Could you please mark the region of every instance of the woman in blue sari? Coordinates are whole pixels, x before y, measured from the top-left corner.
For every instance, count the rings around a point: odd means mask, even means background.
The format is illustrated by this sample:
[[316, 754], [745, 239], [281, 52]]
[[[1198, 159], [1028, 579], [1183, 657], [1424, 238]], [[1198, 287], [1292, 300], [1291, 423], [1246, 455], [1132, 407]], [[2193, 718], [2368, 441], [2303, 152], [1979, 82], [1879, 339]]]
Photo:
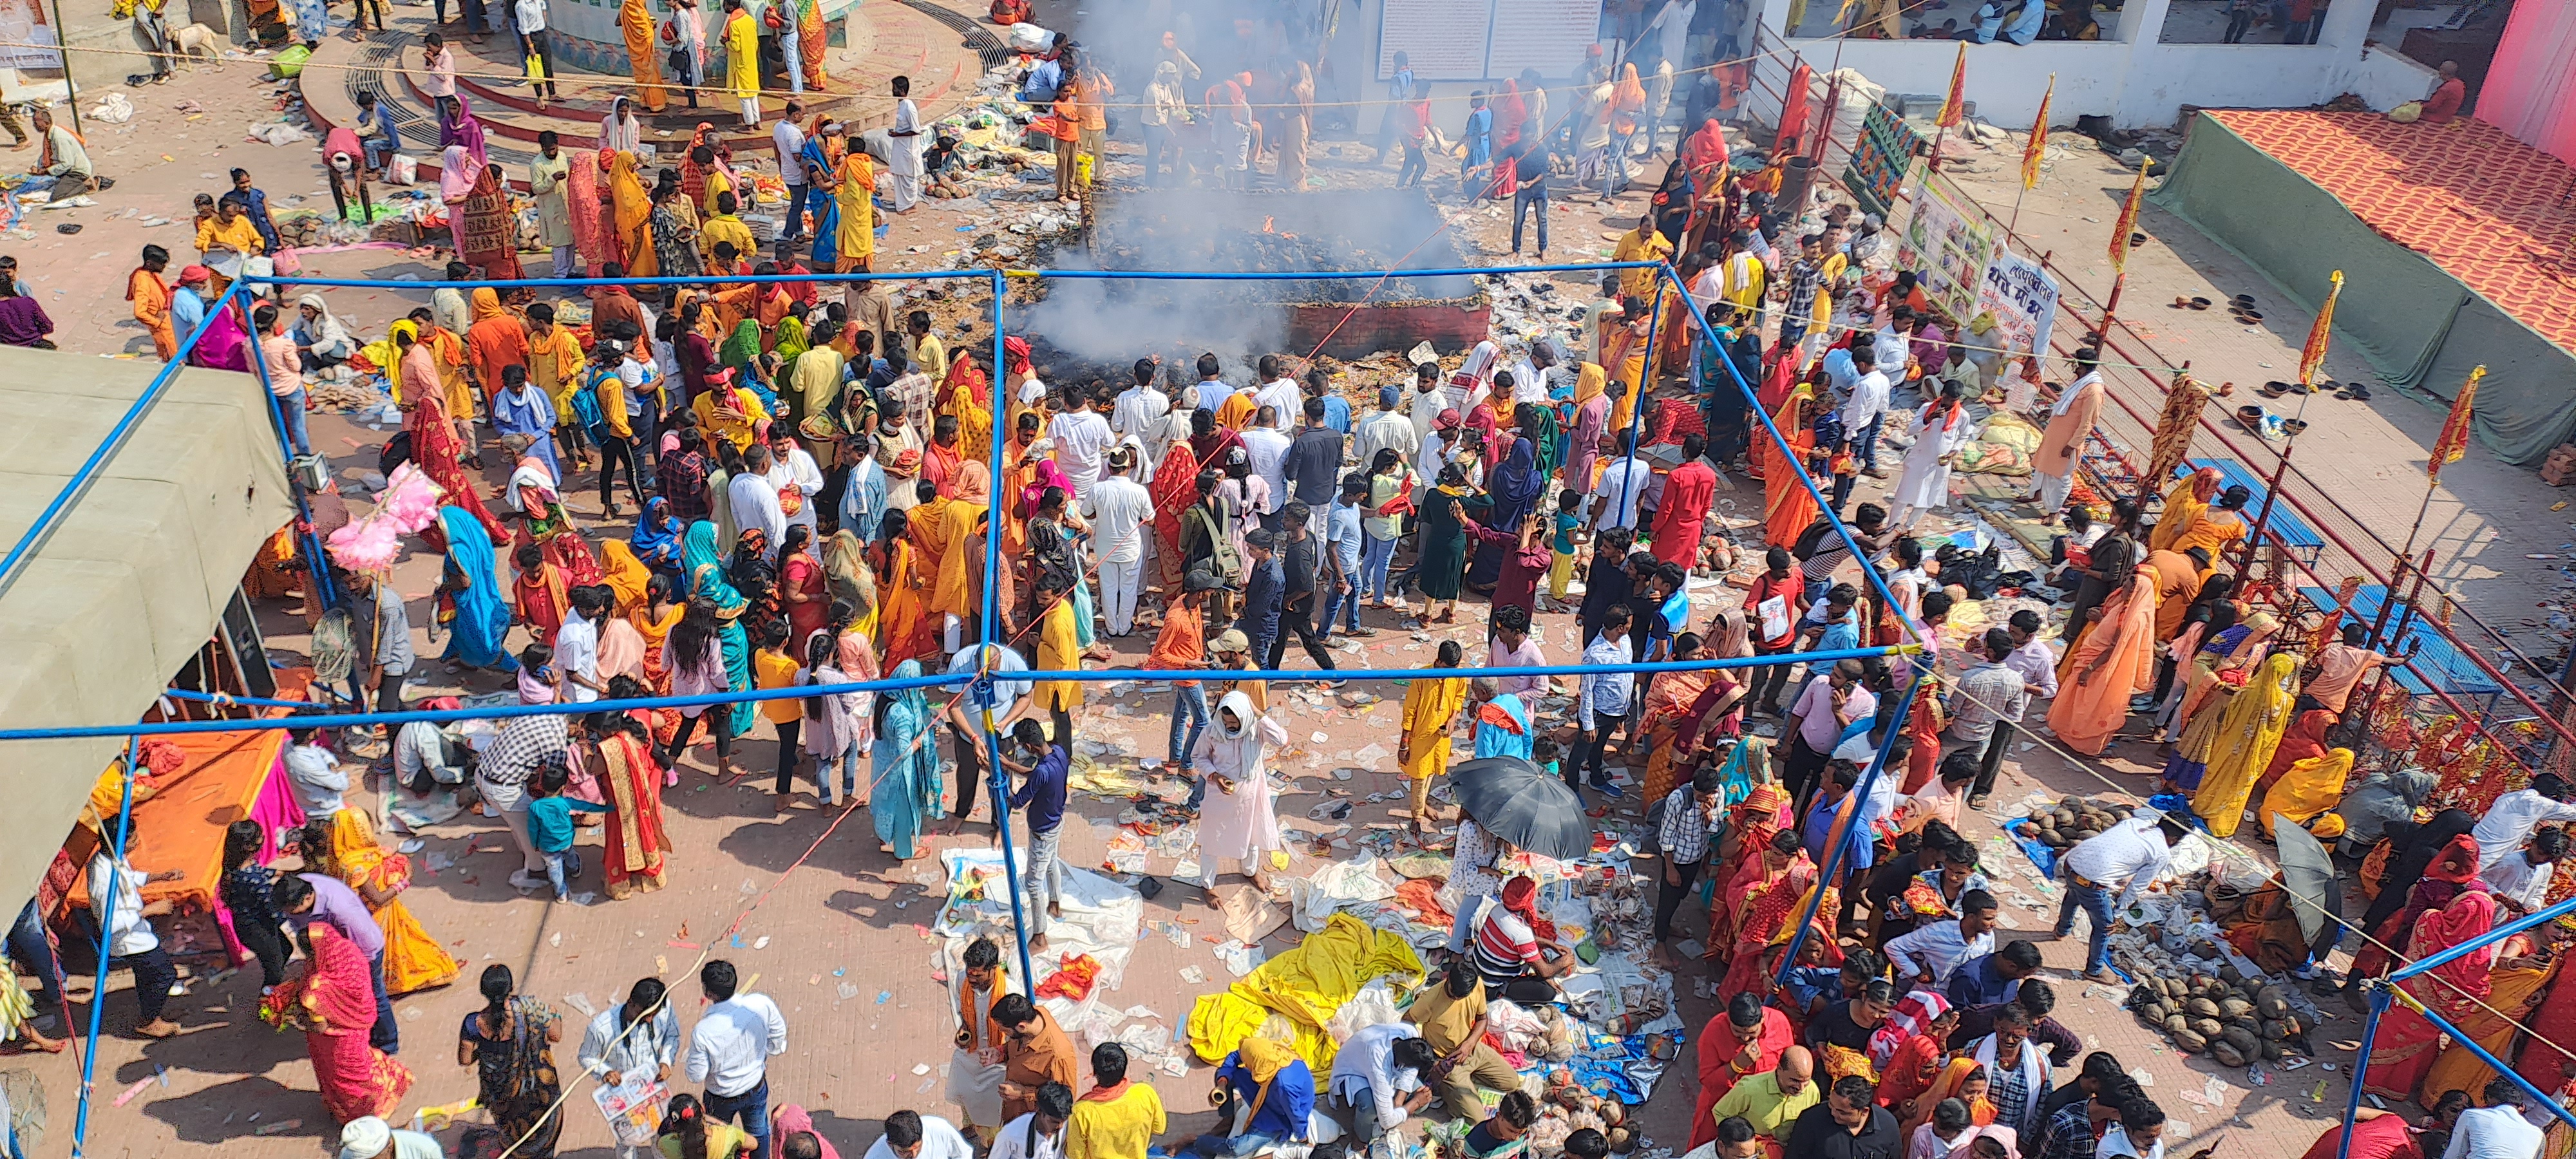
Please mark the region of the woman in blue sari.
[[439, 511], [439, 521], [447, 546], [438, 594], [446, 598], [449, 642], [443, 657], [481, 668], [515, 673], [519, 664], [503, 647], [513, 619], [510, 607], [496, 569], [496, 553], [491, 539], [475, 515], [452, 505]]
[[[1481, 521], [1486, 528], [1515, 537], [1545, 488], [1546, 476], [1540, 469], [1533, 438], [1515, 437], [1502, 465], [1494, 472], [1487, 486], [1492, 505], [1489, 518]], [[1480, 591], [1491, 588], [1498, 580], [1505, 551], [1503, 544], [1495, 541], [1477, 550], [1465, 580]]]
[[[945, 816], [939, 761], [930, 733], [932, 717], [925, 693], [917, 687], [878, 694], [872, 762], [873, 768], [869, 806], [877, 835], [900, 861], [920, 856], [915, 840], [931, 822]], [[906, 660], [891, 673], [891, 679], [912, 679], [924, 674], [918, 660]]]
[[681, 556], [685, 527], [671, 512], [668, 499], [657, 496], [647, 500], [630, 543], [638, 560], [655, 572], [683, 580]]
[[800, 158], [806, 169], [809, 182], [806, 207], [812, 214], [812, 246], [810, 264], [817, 272], [829, 272], [837, 263], [837, 200], [833, 194], [834, 181], [812, 182], [812, 175], [818, 173], [828, 177], [837, 172], [837, 165], [828, 156], [824, 147], [825, 135], [817, 131], [807, 136]]
[[[717, 547], [716, 527], [703, 519], [691, 525], [685, 535], [682, 553], [690, 597], [710, 600], [723, 624], [718, 635], [730, 687], [741, 689], [755, 688], [748, 635], [740, 619], [750, 603], [733, 584], [726, 573], [726, 560]], [[728, 705], [720, 719], [725, 736], [739, 736], [749, 731], [757, 712], [757, 703], [747, 700]]]

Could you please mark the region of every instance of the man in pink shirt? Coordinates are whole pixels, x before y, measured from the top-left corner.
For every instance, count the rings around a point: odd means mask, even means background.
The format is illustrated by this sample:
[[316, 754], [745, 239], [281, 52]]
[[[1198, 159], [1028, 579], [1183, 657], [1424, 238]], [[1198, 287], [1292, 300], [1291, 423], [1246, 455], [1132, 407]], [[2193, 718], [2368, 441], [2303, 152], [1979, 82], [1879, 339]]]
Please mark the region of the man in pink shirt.
[[[1539, 641], [1529, 633], [1529, 619], [1526, 609], [1514, 605], [1496, 610], [1492, 623], [1494, 631], [1485, 665], [1492, 668], [1541, 666], [1547, 663]], [[1525, 697], [1544, 695], [1548, 690], [1547, 676], [1503, 676], [1494, 678], [1498, 693], [1508, 693]]]
[[2341, 715], [2345, 711], [2350, 695], [2362, 678], [2379, 665], [2403, 662], [2415, 653], [2413, 642], [2396, 657], [2362, 648], [2369, 631], [2360, 623], [2347, 623], [2342, 630], [2340, 641], [2323, 649], [2318, 658], [2319, 671], [2304, 690], [2327, 709]]
[[305, 414], [307, 393], [301, 375], [301, 353], [293, 337], [285, 331], [278, 307], [273, 303], [259, 305], [252, 315], [269, 389], [291, 436], [296, 454], [311, 454], [306, 431]]

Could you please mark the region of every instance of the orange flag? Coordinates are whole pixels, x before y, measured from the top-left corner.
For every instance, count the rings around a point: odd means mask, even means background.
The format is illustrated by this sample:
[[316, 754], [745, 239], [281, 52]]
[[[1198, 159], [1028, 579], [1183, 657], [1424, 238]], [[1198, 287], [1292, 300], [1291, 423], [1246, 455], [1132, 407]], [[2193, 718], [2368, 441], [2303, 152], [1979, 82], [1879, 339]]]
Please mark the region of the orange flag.
[[2299, 364], [2299, 382], [2304, 386], [2313, 386], [2327, 353], [2332, 318], [2344, 281], [2343, 271], [2337, 270], [2332, 273], [2329, 294], [2320, 308], [2310, 334], [2303, 348]]
[[2473, 369], [2454, 401], [2427, 462], [2428, 482], [2437, 480], [2441, 467], [2464, 458], [2469, 435], [2474, 399], [2480, 382], [2487, 372], [2487, 367], [2480, 365]]
[[[2109, 248], [2109, 255], [2116, 274], [2124, 272], [2126, 260], [2130, 251], [2130, 238], [2135, 229], [2148, 168], [2153, 164], [2153, 158], [2145, 158], [2141, 163], [2132, 187], [2113, 230]], [[2026, 158], [2026, 171], [2030, 163]]]
[[1935, 124], [1943, 128], [1957, 126], [1963, 121], [1965, 100], [1964, 91], [1966, 56], [1966, 42], [1961, 42], [1947, 98]]
[[2022, 163], [2022, 180], [2026, 190], [2035, 188], [2038, 183], [2049, 129], [2050, 104], [2053, 93], [2054, 75], [2052, 72], [2027, 143]]

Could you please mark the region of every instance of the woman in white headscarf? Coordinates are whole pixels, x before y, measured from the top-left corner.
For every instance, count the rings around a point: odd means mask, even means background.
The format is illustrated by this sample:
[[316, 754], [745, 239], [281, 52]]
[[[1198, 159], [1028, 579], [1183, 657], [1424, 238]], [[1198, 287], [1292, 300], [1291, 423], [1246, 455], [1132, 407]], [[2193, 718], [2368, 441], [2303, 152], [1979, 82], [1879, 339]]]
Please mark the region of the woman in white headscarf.
[[298, 340], [302, 374], [312, 374], [346, 363], [357, 351], [357, 345], [318, 293], [304, 293], [296, 301], [300, 317]]
[[1466, 357], [1459, 369], [1452, 374], [1445, 388], [1449, 409], [1454, 409], [1465, 415], [1490, 395], [1494, 372], [1498, 367], [1502, 349], [1495, 341], [1488, 339], [1478, 343]]
[[[1220, 859], [1234, 859], [1256, 889], [1266, 893], [1271, 889], [1266, 855], [1284, 848], [1266, 768], [1265, 753], [1288, 742], [1287, 732], [1275, 719], [1256, 710], [1251, 696], [1239, 689], [1222, 698], [1211, 726], [1200, 735], [1190, 763], [1206, 777], [1211, 791], [1205, 796], [1199, 827], [1199, 853], [1202, 887], [1213, 890]], [[1218, 905], [1211, 891], [1206, 900], [1211, 909]]]

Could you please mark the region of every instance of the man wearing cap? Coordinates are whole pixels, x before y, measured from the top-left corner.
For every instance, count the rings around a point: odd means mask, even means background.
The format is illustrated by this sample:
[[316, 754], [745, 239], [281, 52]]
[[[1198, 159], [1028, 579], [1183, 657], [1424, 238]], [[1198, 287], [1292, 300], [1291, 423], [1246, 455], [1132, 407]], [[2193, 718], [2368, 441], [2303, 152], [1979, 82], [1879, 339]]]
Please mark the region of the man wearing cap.
[[1414, 461], [1420, 446], [1420, 438], [1409, 415], [1403, 412], [1402, 391], [1393, 385], [1380, 388], [1377, 396], [1379, 410], [1359, 423], [1354, 433], [1356, 461], [1364, 472], [1374, 464], [1378, 450], [1395, 449], [1403, 462]]
[[1432, 431], [1420, 443], [1416, 453], [1415, 471], [1423, 479], [1438, 479], [1441, 468], [1448, 462], [1450, 445], [1457, 439], [1462, 423], [1462, 417], [1456, 409], [1442, 409], [1434, 421]]
[[383, 1118], [365, 1115], [344, 1125], [337, 1159], [444, 1159], [441, 1145], [435, 1137], [418, 1131], [393, 1129]]
[[203, 265], [192, 265], [182, 269], [172, 290], [169, 311], [170, 324], [174, 334], [182, 338], [196, 329], [204, 320], [207, 309], [205, 291], [210, 281], [211, 271]]

